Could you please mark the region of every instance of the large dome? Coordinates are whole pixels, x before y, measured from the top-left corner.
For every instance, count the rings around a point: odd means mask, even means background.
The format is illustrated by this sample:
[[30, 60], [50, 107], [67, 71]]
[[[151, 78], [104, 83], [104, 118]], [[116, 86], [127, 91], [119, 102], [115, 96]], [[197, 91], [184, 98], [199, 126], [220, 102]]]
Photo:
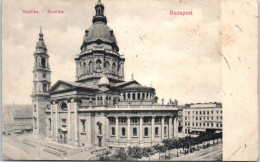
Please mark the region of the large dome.
[[87, 43], [93, 42], [99, 40], [109, 43], [117, 43], [116, 40], [115, 36], [113, 32], [105, 23], [100, 21], [93, 24], [90, 28], [85, 31], [84, 42]]

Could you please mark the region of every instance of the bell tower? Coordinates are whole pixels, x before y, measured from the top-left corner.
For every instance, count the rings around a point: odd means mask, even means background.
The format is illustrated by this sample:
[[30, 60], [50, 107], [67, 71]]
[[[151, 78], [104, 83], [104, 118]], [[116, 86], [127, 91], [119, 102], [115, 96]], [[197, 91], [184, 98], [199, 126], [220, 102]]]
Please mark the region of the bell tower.
[[36, 44], [36, 49], [34, 53], [34, 58], [33, 77], [33, 88], [31, 97], [32, 97], [33, 119], [33, 134], [37, 137], [44, 137], [46, 132], [45, 125], [45, 111], [50, 108], [50, 98], [48, 92], [49, 89], [51, 85], [51, 74], [49, 62], [49, 57], [46, 46], [44, 42], [43, 36], [42, 29], [40, 29], [39, 38], [38, 42]]

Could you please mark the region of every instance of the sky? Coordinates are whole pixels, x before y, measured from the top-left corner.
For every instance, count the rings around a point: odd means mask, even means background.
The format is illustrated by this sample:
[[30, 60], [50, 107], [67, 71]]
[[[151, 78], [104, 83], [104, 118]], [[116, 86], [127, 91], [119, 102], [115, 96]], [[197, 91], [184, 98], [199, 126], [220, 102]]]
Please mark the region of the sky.
[[[220, 27], [221, 13], [220, 2], [216, 0], [199, 0], [195, 1], [187, 0], [181, 0], [177, 1], [171, 0], [101, 0], [105, 7], [105, 14], [108, 21], [107, 25], [113, 30], [116, 37], [119, 48], [119, 53], [124, 55], [126, 59], [125, 64], [125, 80], [131, 80], [131, 73], [140, 84], [154, 87], [160, 103], [163, 97], [166, 102], [170, 98], [179, 100], [179, 104], [203, 102], [222, 102], [222, 68], [220, 38]], [[2, 103], [7, 104], [11, 103], [20, 104], [30, 104], [33, 82], [33, 76], [32, 71], [34, 62], [33, 56], [41, 25], [44, 36], [44, 40], [48, 50], [51, 70], [52, 86], [58, 80], [75, 81], [76, 72], [75, 67], [74, 56], [80, 52], [80, 47], [83, 40], [84, 31], [92, 25], [92, 18], [95, 13], [94, 7], [98, 0], [3, 0], [2, 17]], [[170, 15], [170, 10], [177, 11], [192, 11], [193, 15], [182, 16], [180, 15]], [[62, 10], [64, 14], [47, 14], [48, 9], [53, 10]], [[24, 10], [38, 10], [40, 14], [26, 14], [22, 12]]]

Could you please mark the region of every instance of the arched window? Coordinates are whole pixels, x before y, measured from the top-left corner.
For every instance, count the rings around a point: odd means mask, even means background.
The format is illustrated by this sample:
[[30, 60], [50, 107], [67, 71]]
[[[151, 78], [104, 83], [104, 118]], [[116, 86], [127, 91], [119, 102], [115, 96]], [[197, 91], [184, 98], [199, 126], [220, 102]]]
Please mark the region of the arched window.
[[112, 135], [115, 135], [115, 129], [116, 128], [112, 127]]
[[164, 129], [164, 133], [166, 136], [167, 127], [165, 125]]
[[61, 105], [61, 109], [62, 111], [66, 111], [67, 109], [67, 104], [66, 103], [62, 103]]
[[130, 101], [130, 93], [127, 93], [128, 98]]
[[159, 128], [157, 126], [155, 129], [155, 135], [158, 136], [159, 134]]
[[112, 73], [115, 74], [116, 74], [116, 64], [114, 62], [112, 65]]
[[137, 136], [137, 128], [133, 128], [133, 136]]
[[102, 125], [103, 124], [99, 123], [98, 124], [99, 135], [103, 134], [102, 133]]
[[142, 100], [144, 100], [145, 94], [146, 93], [142, 93]]
[[122, 136], [125, 136], [125, 128], [122, 128]]
[[42, 58], [41, 60], [41, 64], [44, 69], [46, 66], [46, 62], [45, 58]]
[[110, 64], [107, 60], [105, 63], [105, 66], [106, 72], [109, 72]]
[[101, 66], [102, 62], [98, 59], [96, 62], [96, 69], [97, 71], [101, 71]]
[[148, 129], [147, 126], [144, 130], [144, 136], [148, 136]]
[[93, 73], [94, 67], [93, 66], [93, 62], [91, 60], [89, 63], [89, 73]]
[[140, 100], [140, 94], [139, 92], [137, 96], [138, 100]]
[[43, 92], [46, 93], [48, 88], [47, 89], [47, 84], [45, 83], [43, 83]]
[[135, 93], [132, 94], [132, 99], [135, 100], [136, 96], [135, 97]]
[[87, 73], [86, 72], [86, 63], [84, 61], [83, 66], [83, 74]]
[[123, 99], [126, 100], [126, 95], [127, 94], [123, 93]]

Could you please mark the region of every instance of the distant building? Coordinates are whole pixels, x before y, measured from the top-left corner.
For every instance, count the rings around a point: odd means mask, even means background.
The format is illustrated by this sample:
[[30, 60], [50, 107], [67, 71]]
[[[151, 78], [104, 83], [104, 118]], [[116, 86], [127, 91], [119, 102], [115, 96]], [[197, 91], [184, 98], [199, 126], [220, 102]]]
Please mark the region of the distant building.
[[16, 105], [12, 104], [14, 105], [3, 105], [2, 112], [2, 134], [5, 135], [12, 135], [19, 134], [28, 133], [32, 132], [33, 125], [32, 116], [32, 109], [31, 105]]
[[203, 103], [187, 104], [183, 107], [182, 112], [182, 119], [180, 120], [182, 128], [182, 132], [186, 134], [199, 134], [203, 132], [218, 132], [222, 131], [222, 126], [223, 128], [222, 121], [222, 103], [219, 103], [215, 102], [213, 103]]
[[32, 108], [29, 108], [29, 109], [16, 110], [14, 113], [13, 117], [14, 121], [13, 127], [14, 133], [19, 134], [28, 133], [32, 132], [33, 128], [32, 110]]

